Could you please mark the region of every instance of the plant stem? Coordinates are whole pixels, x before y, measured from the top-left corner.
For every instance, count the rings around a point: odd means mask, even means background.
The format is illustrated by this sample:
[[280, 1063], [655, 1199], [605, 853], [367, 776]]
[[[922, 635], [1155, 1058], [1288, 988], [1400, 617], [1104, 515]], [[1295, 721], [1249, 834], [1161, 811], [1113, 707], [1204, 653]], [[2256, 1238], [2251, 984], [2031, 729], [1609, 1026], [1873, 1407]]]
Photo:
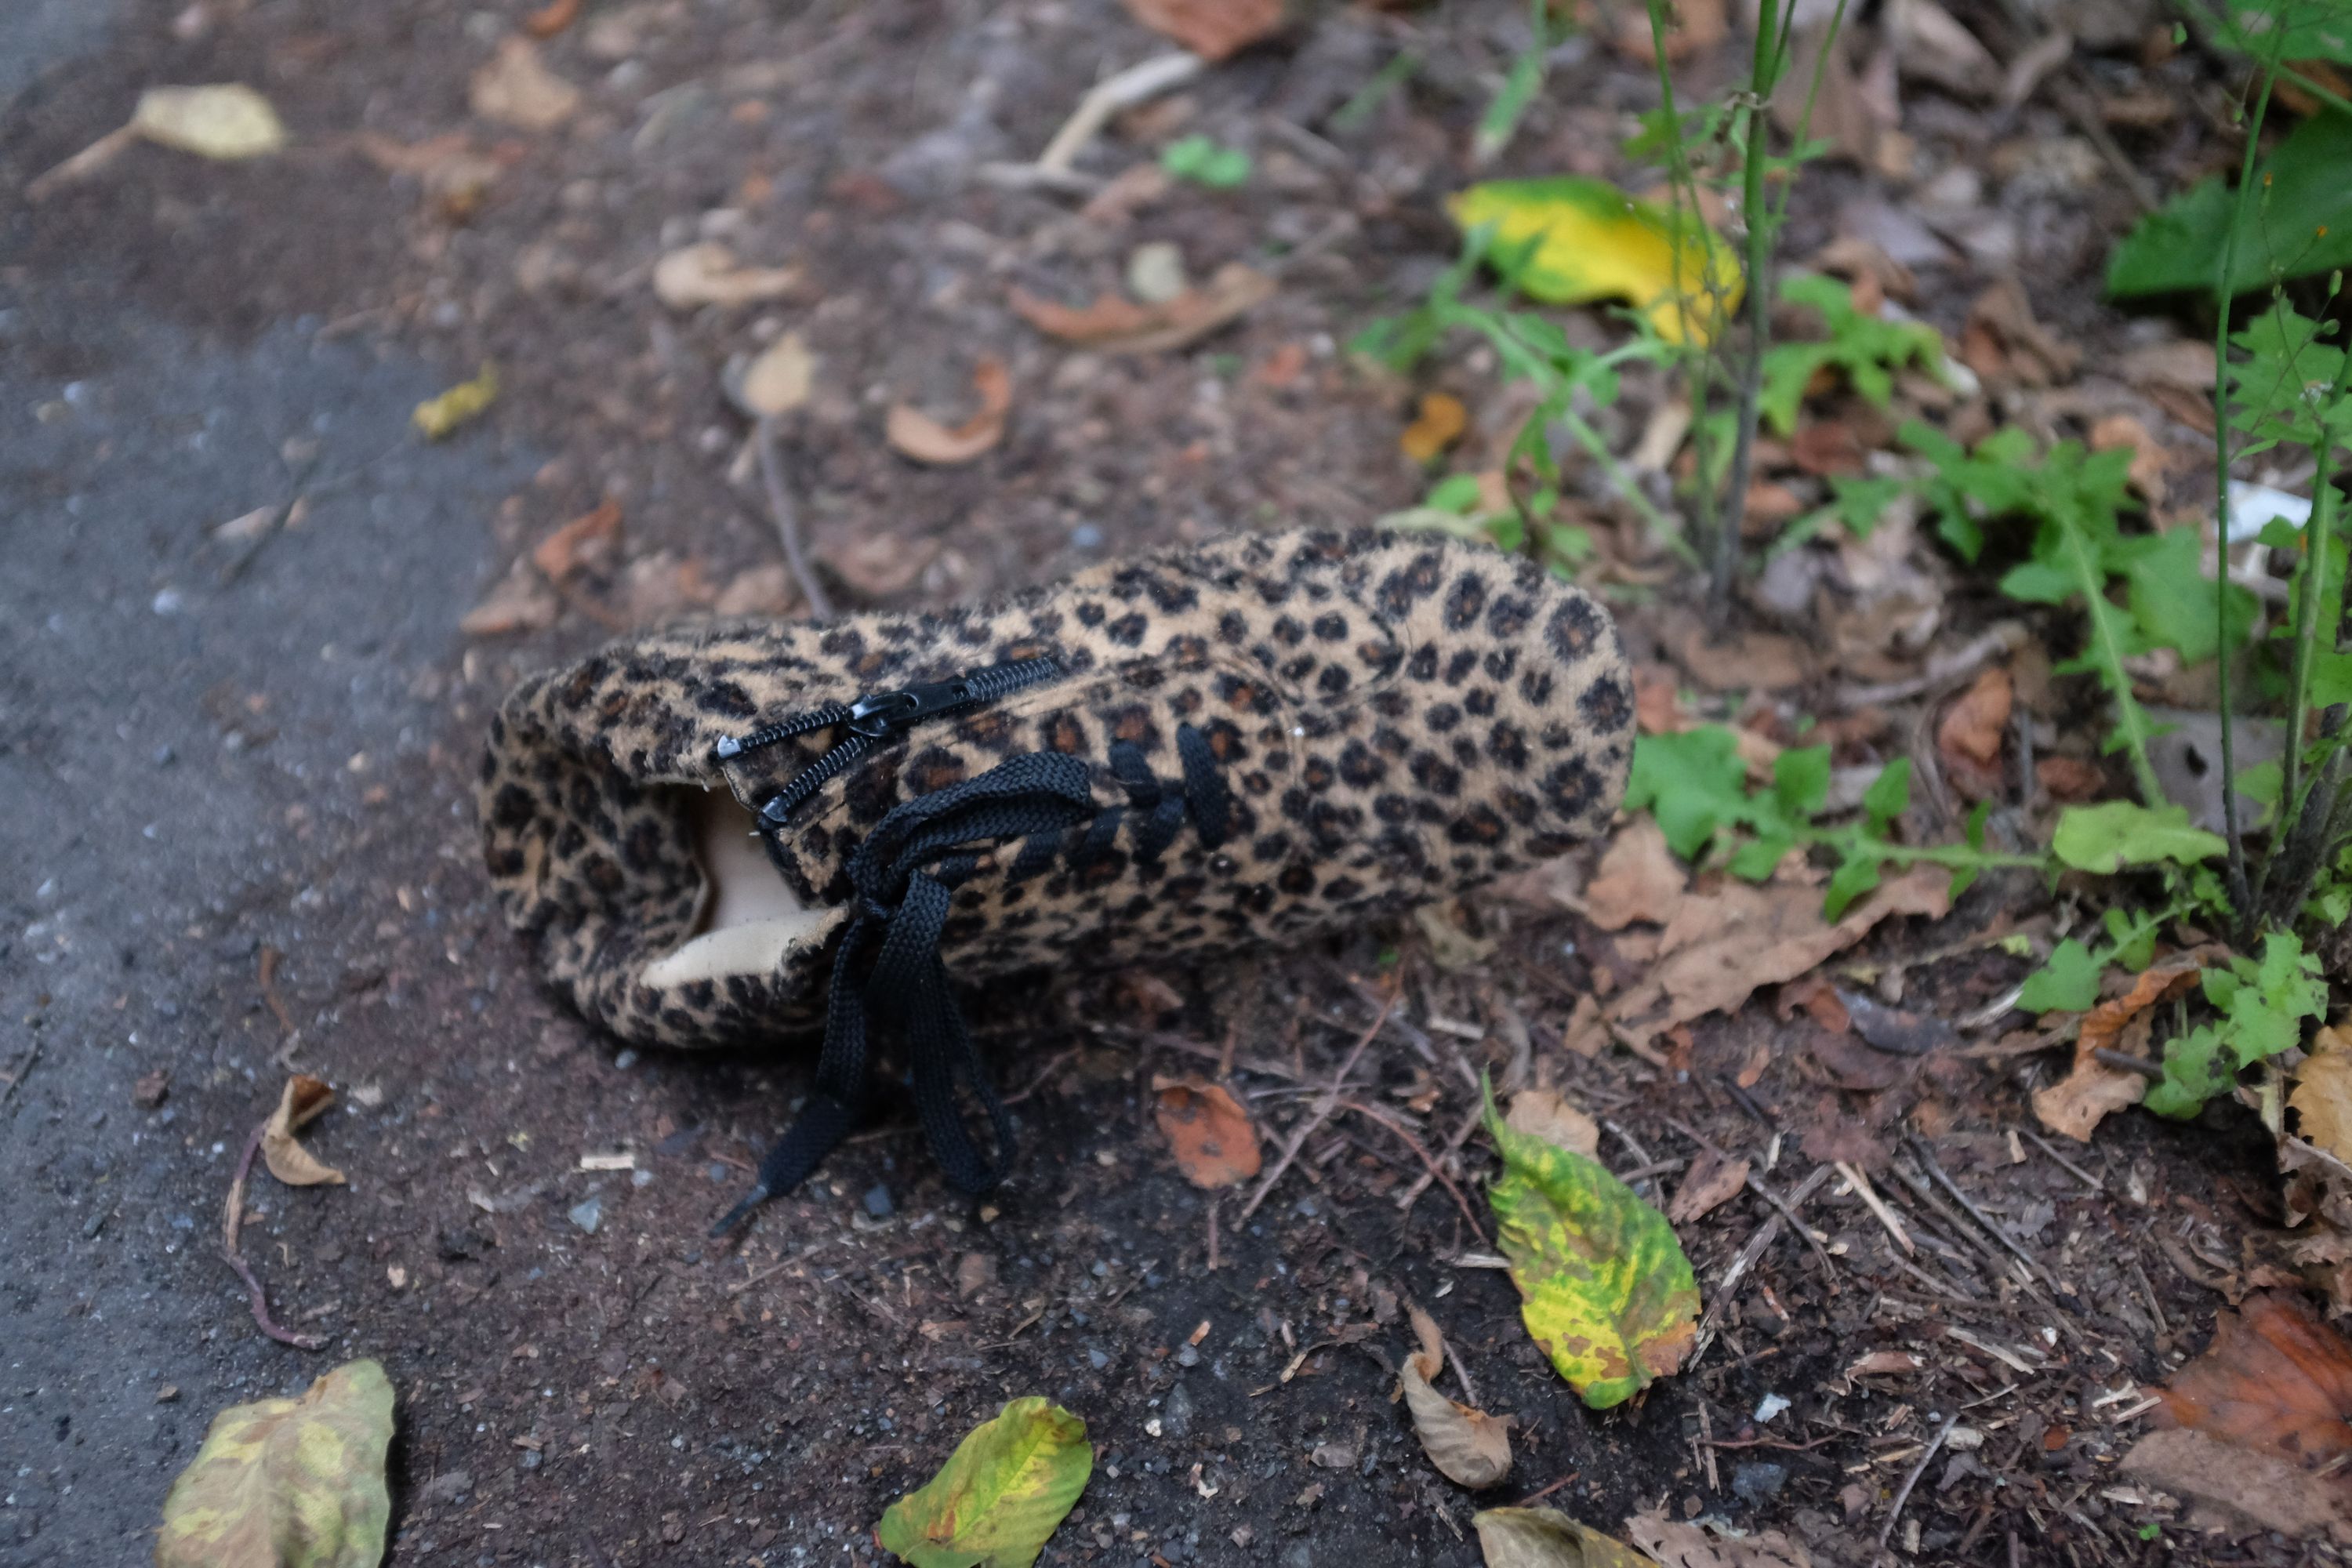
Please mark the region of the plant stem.
[[2160, 809], [2168, 799], [2149, 758], [2147, 720], [2132, 690], [2129, 672], [2125, 664], [2122, 639], [2116, 624], [2116, 610], [2105, 595], [2105, 571], [2084, 538], [2080, 521], [2074, 514], [2074, 502], [2070, 498], [2050, 513], [2063, 537], [2080, 592], [2084, 595], [2099, 666], [2108, 680], [2116, 709], [2117, 729], [2131, 762], [2136, 784], [2146, 805]]
[[[2261, 131], [2276, 73], [2276, 45], [2263, 71], [2253, 112], [2248, 124], [2234, 210], [2222, 249], [2216, 286], [2215, 380], [2217, 689], [2221, 725], [2221, 782], [2230, 890], [2242, 945], [2252, 934], [2256, 918], [2238, 807], [2230, 673], [2231, 655], [2227, 625], [2231, 447], [2229, 339], [2238, 237], [2251, 214]], [[2285, 779], [2295, 778], [2301, 711], [2299, 704], [2290, 714]], [[2293, 793], [2283, 790], [2282, 802], [2293, 802]]]
[[[1698, 205], [1696, 177], [1691, 163], [1666, 50], [1666, 0], [1647, 0], [1656, 72], [1667, 128], [1672, 216], [1676, 242], [1669, 247], [1674, 294], [1681, 327], [1684, 370], [1691, 419], [1691, 437], [1696, 482], [1694, 492], [1701, 539], [1715, 540], [1720, 526], [1719, 500], [1711, 482], [1713, 437], [1707, 426], [1706, 409], [1713, 381], [1711, 343], [1718, 338], [1725, 323], [1716, 273], [1713, 239]], [[1696, 330], [1691, 310], [1692, 295], [1684, 279], [1684, 247], [1679, 242], [1687, 222], [1707, 237], [1705, 283], [1712, 308], [1702, 331]]]
[[1746, 245], [1750, 338], [1740, 372], [1738, 409], [1727, 485], [1716, 531], [1710, 604], [1718, 618], [1727, 610], [1736, 577], [1759, 417], [1764, 353], [1769, 343], [1773, 289], [1769, 268], [1773, 231], [1764, 192], [1770, 133], [1767, 106], [1776, 81], [1781, 53], [1783, 19], [1771, 0], [1759, 0], [1755, 45], [1745, 125], [1742, 215], [1747, 226]]

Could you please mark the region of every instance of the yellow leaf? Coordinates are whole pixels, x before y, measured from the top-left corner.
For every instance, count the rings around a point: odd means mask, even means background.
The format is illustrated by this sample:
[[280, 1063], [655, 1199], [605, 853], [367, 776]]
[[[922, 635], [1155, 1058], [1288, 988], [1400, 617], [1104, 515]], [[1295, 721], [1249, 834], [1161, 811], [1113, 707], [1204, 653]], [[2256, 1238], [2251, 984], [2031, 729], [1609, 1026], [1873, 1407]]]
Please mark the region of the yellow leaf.
[[1615, 1540], [1554, 1510], [1544, 1508], [1507, 1508], [1482, 1511], [1473, 1518], [1486, 1568], [1655, 1568], [1654, 1561]]
[[427, 439], [439, 440], [485, 411], [494, 402], [499, 388], [495, 367], [486, 362], [477, 378], [453, 387], [436, 397], [417, 405], [413, 414], [413, 422]]
[[1706, 342], [1736, 310], [1744, 290], [1740, 267], [1730, 247], [1694, 213], [1678, 214], [1636, 200], [1603, 180], [1564, 177], [1481, 183], [1451, 198], [1448, 210], [1465, 232], [1492, 224], [1487, 258], [1510, 272], [1527, 294], [1546, 303], [1577, 304], [1614, 298], [1639, 309], [1665, 341]]
[[253, 89], [238, 84], [154, 88], [141, 94], [130, 127], [151, 142], [218, 160], [241, 160], [275, 153], [286, 146], [287, 135], [270, 103]]
[[296, 1131], [332, 1105], [333, 1090], [323, 1080], [305, 1075], [294, 1075], [285, 1083], [279, 1103], [262, 1131], [262, 1152], [269, 1170], [280, 1182], [296, 1186], [346, 1183], [343, 1173], [317, 1160], [296, 1140]]
[[1416, 463], [1428, 463], [1453, 445], [1462, 435], [1467, 425], [1467, 411], [1458, 398], [1444, 393], [1433, 392], [1423, 395], [1417, 418], [1400, 435], [1399, 445], [1403, 454]]
[[2303, 1138], [2337, 1159], [2352, 1163], [2352, 1032], [2327, 1026], [2317, 1032], [2310, 1055], [2297, 1069], [2288, 1104], [2297, 1114], [2297, 1126]]
[[1090, 1476], [1093, 1454], [1079, 1417], [1039, 1396], [1008, 1402], [998, 1415], [968, 1434], [931, 1482], [891, 1503], [876, 1531], [881, 1546], [918, 1568], [1028, 1568], [1081, 1494]]
[[378, 1362], [360, 1359], [321, 1375], [299, 1399], [275, 1398], [232, 1407], [216, 1416], [197, 1456], [173, 1483], [154, 1551], [156, 1568], [375, 1568], [383, 1556], [390, 1508], [383, 1465], [394, 1426], [394, 1392]]
[[1486, 1087], [1486, 1123], [1505, 1163], [1488, 1194], [1498, 1223], [1498, 1243], [1523, 1299], [1522, 1319], [1535, 1342], [1592, 1409], [1612, 1407], [1677, 1368], [1695, 1342], [1699, 1297], [1691, 1268], [1668, 1221], [1597, 1162], [1548, 1141], [1516, 1131], [1502, 1121]]

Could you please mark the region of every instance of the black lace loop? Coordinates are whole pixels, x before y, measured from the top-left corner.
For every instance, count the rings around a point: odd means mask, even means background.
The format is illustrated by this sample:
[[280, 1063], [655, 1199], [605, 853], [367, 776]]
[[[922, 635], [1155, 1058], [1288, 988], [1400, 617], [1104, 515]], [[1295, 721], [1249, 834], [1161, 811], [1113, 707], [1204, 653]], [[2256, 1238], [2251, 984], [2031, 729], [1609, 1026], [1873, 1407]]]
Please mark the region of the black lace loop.
[[[1177, 731], [1183, 784], [1171, 786], [1152, 774], [1141, 750], [1123, 741], [1111, 745], [1108, 761], [1130, 804], [1096, 810], [1085, 763], [1059, 752], [1024, 753], [974, 777], [900, 805], [879, 823], [845, 863], [858, 903], [837, 952], [829, 991], [826, 1026], [814, 1088], [796, 1121], [763, 1159], [755, 1186], [711, 1228], [714, 1237], [730, 1231], [764, 1200], [794, 1188], [857, 1125], [868, 1099], [867, 1047], [876, 1032], [906, 1041], [917, 1110], [929, 1147], [951, 1184], [967, 1193], [984, 1192], [1001, 1181], [1015, 1152], [1012, 1119], [988, 1081], [939, 952], [955, 888], [975, 873], [980, 847], [1026, 838], [1008, 874], [1015, 880], [1050, 865], [1069, 829], [1091, 817], [1091, 826], [1067, 857], [1076, 865], [1105, 850], [1131, 815], [1136, 856], [1148, 862], [1164, 855], [1189, 815], [1203, 845], [1213, 847], [1231, 832], [1232, 803], [1208, 738], [1187, 724]], [[967, 1086], [987, 1117], [994, 1155], [983, 1153], [958, 1101]]]

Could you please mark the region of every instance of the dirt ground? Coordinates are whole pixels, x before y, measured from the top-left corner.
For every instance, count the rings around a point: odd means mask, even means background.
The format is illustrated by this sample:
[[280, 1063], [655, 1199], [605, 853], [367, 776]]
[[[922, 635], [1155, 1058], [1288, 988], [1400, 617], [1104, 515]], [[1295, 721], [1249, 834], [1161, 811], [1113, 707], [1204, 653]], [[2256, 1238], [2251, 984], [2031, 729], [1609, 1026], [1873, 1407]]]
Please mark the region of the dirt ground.
[[[472, 117], [467, 82], [528, 9], [404, 0], [128, 0], [110, 18], [0, 22], [47, 59], [0, 116], [0, 188], [12, 191], [115, 126], [143, 85], [239, 79], [268, 94], [297, 139], [285, 156], [232, 167], [141, 146], [88, 182], [0, 213], [0, 812], [1, 1207], [0, 1565], [143, 1562], [164, 1490], [225, 1404], [299, 1388], [338, 1359], [379, 1356], [400, 1393], [392, 1563], [878, 1563], [870, 1525], [1003, 1399], [1043, 1393], [1082, 1415], [1099, 1450], [1094, 1479], [1044, 1563], [1476, 1564], [1475, 1508], [1534, 1496], [1611, 1531], [1642, 1510], [1790, 1533], [1822, 1562], [1969, 1564], [2333, 1561], [2325, 1548], [2189, 1530], [2113, 1471], [2158, 1382], [2206, 1341], [2243, 1231], [2276, 1218], [2267, 1143], [2231, 1113], [2179, 1128], [2129, 1115], [2054, 1154], [2024, 1106], [2052, 1055], [1891, 1051], [1761, 999], [1664, 1060], [1564, 1047], [1575, 997], [1639, 973], [1613, 939], [1540, 899], [1486, 897], [1451, 916], [1473, 960], [1412, 922], [1215, 971], [1041, 980], [992, 990], [975, 1011], [1028, 1150], [1013, 1184], [978, 1206], [943, 1187], [908, 1120], [864, 1134], [732, 1247], [703, 1238], [807, 1082], [803, 1052], [687, 1058], [616, 1049], [542, 993], [487, 896], [467, 787], [488, 710], [510, 681], [624, 627], [715, 605], [796, 611], [724, 368], [790, 330], [818, 356], [814, 393], [785, 443], [812, 552], [846, 605], [938, 604], [1035, 582], [1126, 551], [1277, 522], [1363, 523], [1419, 500], [1426, 477], [1396, 448], [1410, 392], [1349, 365], [1347, 340], [1415, 298], [1454, 252], [1442, 197], [1471, 177], [1465, 140], [1527, 27], [1516, 4], [1384, 14], [1337, 5], [1108, 129], [1076, 165], [1099, 188], [1183, 132], [1253, 149], [1255, 176], [1238, 192], [1132, 181], [1118, 203], [993, 182], [985, 166], [1034, 159], [1092, 80], [1167, 47], [1110, 0], [591, 3], [541, 49], [583, 102], [541, 134]], [[1748, 1154], [1776, 1199], [1835, 1161], [1863, 1168], [1913, 1217], [1908, 1256], [1840, 1177], [1809, 1189], [1801, 1240], [1752, 1192], [1680, 1228], [1720, 1331], [1693, 1368], [1615, 1413], [1589, 1413], [1528, 1342], [1476, 1188], [1489, 1164], [1467, 1121], [1478, 1071], [1553, 1083], [1604, 1120], [1603, 1158], [1660, 1197], [1706, 1146]], [[1832, 165], [1805, 176], [1789, 247], [1801, 257], [1864, 222], [1919, 244], [1917, 311], [1950, 333], [2001, 274], [2095, 365], [2158, 333], [2098, 302], [2105, 249], [2138, 210], [2060, 109], [1965, 110], [1928, 91], [1910, 101], [1919, 180]], [[1375, 1016], [1372, 985], [1401, 988], [1355, 1092], [1397, 1109], [1447, 1178], [1372, 1119], [1333, 1120], [1247, 1223], [1181, 1179], [1152, 1121], [1150, 1079], [1220, 1059], [1277, 1146]], [[1119, 357], [1056, 347], [1008, 308], [1013, 286], [1076, 304], [1117, 286], [1137, 246], [1169, 240], [1195, 279], [1245, 258], [1279, 284], [1242, 322], [1184, 352]], [[1832, 977], [1930, 1019], [1974, 1014], [2031, 967], [1979, 936], [2047, 918], [2037, 885], [1991, 879], [1941, 921], [1889, 922]], [[329, 1342], [313, 1355], [264, 1340], [214, 1244], [232, 1164], [290, 1068], [331, 1080], [342, 1100], [309, 1139], [349, 1186], [255, 1190], [245, 1245], [283, 1322]], [[1517, 1468], [1482, 1500], [1435, 1474], [1391, 1394], [1410, 1300], [1434, 1313], [1488, 1410], [1517, 1414]], [[1627, 117], [1656, 102], [1648, 68], [1575, 39], [1496, 173], [1619, 173]], [[623, 549], [498, 636], [460, 627], [541, 539], [609, 498], [625, 514]], [[2126, 48], [2093, 58], [2094, 85], [2197, 104], [2129, 149], [2166, 188], [2210, 162], [2212, 86], [2188, 58], [2147, 64]], [[920, 468], [881, 439], [892, 402], [963, 419], [985, 357], [1011, 373], [1010, 433], [976, 464]], [[677, 311], [654, 297], [656, 259], [698, 238], [800, 276], [773, 300]], [[503, 381], [489, 416], [440, 445], [414, 439], [408, 410], [488, 360]], [[1507, 439], [1488, 363], [1456, 351], [1433, 372], [1474, 405], [1473, 442]], [[1620, 596], [1637, 657], [1674, 652], [1677, 590]], [[455, 132], [482, 168], [454, 190], [385, 163]], [[1943, 239], [1909, 215], [1967, 186], [1972, 242]], [[1333, 123], [1401, 47], [1422, 58], [1409, 85]], [[1734, 45], [1685, 68], [1698, 94], [1728, 80]], [[1718, 1298], [1726, 1268], [1765, 1226], [1782, 1228]], [[301, 500], [300, 517], [243, 531], [221, 524]], [[583, 1171], [582, 1155], [627, 1152], [635, 1171]], [[1989, 618], [1957, 587], [1954, 637]]]

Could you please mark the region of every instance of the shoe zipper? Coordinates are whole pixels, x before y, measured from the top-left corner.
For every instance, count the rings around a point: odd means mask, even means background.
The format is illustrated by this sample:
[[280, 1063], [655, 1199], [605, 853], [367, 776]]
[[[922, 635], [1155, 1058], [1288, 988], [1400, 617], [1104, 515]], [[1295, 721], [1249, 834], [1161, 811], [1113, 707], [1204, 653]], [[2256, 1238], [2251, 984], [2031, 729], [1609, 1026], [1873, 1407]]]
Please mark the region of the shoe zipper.
[[950, 679], [870, 694], [845, 704], [835, 700], [741, 736], [721, 738], [713, 749], [721, 763], [785, 740], [831, 728], [846, 731], [814, 761], [793, 775], [762, 806], [760, 818], [762, 830], [780, 829], [795, 809], [883, 741], [903, 733], [919, 722], [979, 706], [1062, 676], [1060, 666], [1050, 658], [1038, 658], [971, 670]]

